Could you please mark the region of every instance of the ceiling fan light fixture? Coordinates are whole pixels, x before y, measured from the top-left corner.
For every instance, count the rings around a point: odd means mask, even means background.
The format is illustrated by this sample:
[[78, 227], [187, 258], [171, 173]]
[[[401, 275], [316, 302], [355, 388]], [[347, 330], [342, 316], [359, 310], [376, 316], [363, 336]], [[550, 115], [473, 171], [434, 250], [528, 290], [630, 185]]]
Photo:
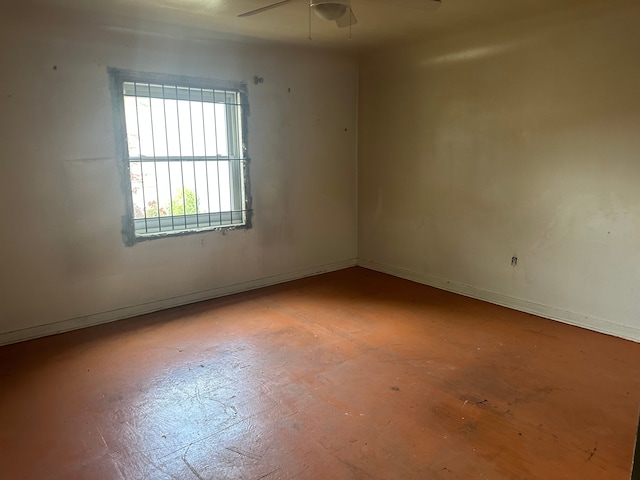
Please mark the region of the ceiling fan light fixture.
[[333, 21], [343, 17], [349, 9], [348, 3], [334, 0], [319, 0], [315, 1], [311, 1], [310, 5], [316, 15], [325, 20]]

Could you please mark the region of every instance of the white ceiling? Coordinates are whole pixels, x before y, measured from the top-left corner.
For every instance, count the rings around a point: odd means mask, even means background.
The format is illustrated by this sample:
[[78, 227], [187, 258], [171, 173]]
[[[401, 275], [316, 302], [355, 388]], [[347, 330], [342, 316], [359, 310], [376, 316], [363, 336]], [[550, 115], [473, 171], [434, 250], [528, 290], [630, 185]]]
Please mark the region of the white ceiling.
[[[442, 0], [441, 7], [433, 11], [430, 0], [350, 0], [358, 22], [351, 30], [352, 39], [348, 40], [349, 28], [340, 29], [333, 23], [311, 16], [311, 41], [308, 40], [309, 28], [308, 0], [298, 0], [254, 16], [239, 18], [238, 14], [273, 3], [278, 0], [25, 0], [15, 0], [24, 8], [61, 12], [66, 15], [85, 15], [110, 27], [133, 28], [149, 31], [183, 29], [187, 26], [190, 35], [201, 37], [229, 38], [271, 41], [352, 49], [358, 49], [405, 42], [526, 19], [589, 6], [605, 6], [612, 2], [603, 0]], [[419, 8], [427, 2], [427, 8]]]

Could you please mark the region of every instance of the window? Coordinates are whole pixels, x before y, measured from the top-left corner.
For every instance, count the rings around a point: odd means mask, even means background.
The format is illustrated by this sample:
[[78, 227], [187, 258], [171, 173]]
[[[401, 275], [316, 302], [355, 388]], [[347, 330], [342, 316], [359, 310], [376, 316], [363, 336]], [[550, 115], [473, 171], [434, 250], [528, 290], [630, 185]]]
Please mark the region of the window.
[[122, 153], [127, 215], [124, 219], [123, 232], [125, 243], [132, 245], [136, 241], [170, 235], [226, 228], [250, 227], [250, 198], [248, 190], [248, 160], [246, 156], [246, 87], [242, 84], [216, 84], [209, 81], [190, 78], [140, 73], [109, 68], [116, 115], [116, 128]]

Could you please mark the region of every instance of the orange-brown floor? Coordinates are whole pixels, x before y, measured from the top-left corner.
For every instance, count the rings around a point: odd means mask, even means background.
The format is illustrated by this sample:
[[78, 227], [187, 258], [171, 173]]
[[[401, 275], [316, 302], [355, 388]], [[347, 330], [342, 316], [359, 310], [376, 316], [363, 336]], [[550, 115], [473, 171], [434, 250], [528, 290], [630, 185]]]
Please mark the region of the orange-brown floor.
[[287, 284], [70, 333], [0, 348], [0, 479], [330, 479], [524, 479], [629, 480], [640, 399], [640, 345], [480, 302], [359, 268], [354, 268]]

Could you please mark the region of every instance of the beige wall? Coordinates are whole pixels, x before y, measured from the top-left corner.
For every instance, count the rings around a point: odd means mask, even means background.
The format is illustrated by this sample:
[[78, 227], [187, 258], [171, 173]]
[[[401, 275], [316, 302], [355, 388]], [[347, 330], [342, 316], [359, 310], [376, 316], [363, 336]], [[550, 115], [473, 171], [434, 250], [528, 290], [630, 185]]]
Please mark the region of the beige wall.
[[[186, 39], [178, 28], [167, 37], [91, 23], [67, 16], [0, 15], [0, 288], [0, 344], [242, 290], [353, 264], [358, 256], [363, 265], [541, 315], [640, 340], [640, 242], [640, 62], [640, 8], [623, 0], [606, 10], [588, 10], [414, 46], [378, 52], [360, 64], [359, 112], [356, 107], [358, 69], [352, 59], [318, 51]], [[254, 229], [202, 234], [124, 246], [119, 232], [124, 205], [117, 167], [106, 66], [247, 81], [251, 110], [249, 130]], [[359, 116], [359, 209], [356, 213], [356, 112]], [[252, 85], [253, 75], [263, 76], [264, 85]], [[515, 268], [510, 265], [512, 255], [520, 260]]]
[[[356, 252], [356, 131], [357, 65], [355, 60], [329, 53], [164, 37], [97, 25], [64, 17], [52, 18], [2, 14], [0, 22], [0, 180], [1, 264], [0, 343], [77, 327], [355, 264]], [[249, 90], [249, 149], [254, 213], [252, 230], [213, 232], [139, 243], [125, 248], [120, 234], [124, 204], [118, 171], [106, 66], [247, 82]], [[262, 85], [253, 85], [254, 74], [265, 78]]]
[[[548, 18], [425, 44], [379, 52], [365, 60], [360, 72], [359, 147], [359, 256], [363, 265], [480, 298], [640, 341], [640, 28], [639, 2], [613, 2], [614, 8], [576, 11], [565, 17]], [[511, 256], [518, 256], [518, 266], [511, 267]]]

